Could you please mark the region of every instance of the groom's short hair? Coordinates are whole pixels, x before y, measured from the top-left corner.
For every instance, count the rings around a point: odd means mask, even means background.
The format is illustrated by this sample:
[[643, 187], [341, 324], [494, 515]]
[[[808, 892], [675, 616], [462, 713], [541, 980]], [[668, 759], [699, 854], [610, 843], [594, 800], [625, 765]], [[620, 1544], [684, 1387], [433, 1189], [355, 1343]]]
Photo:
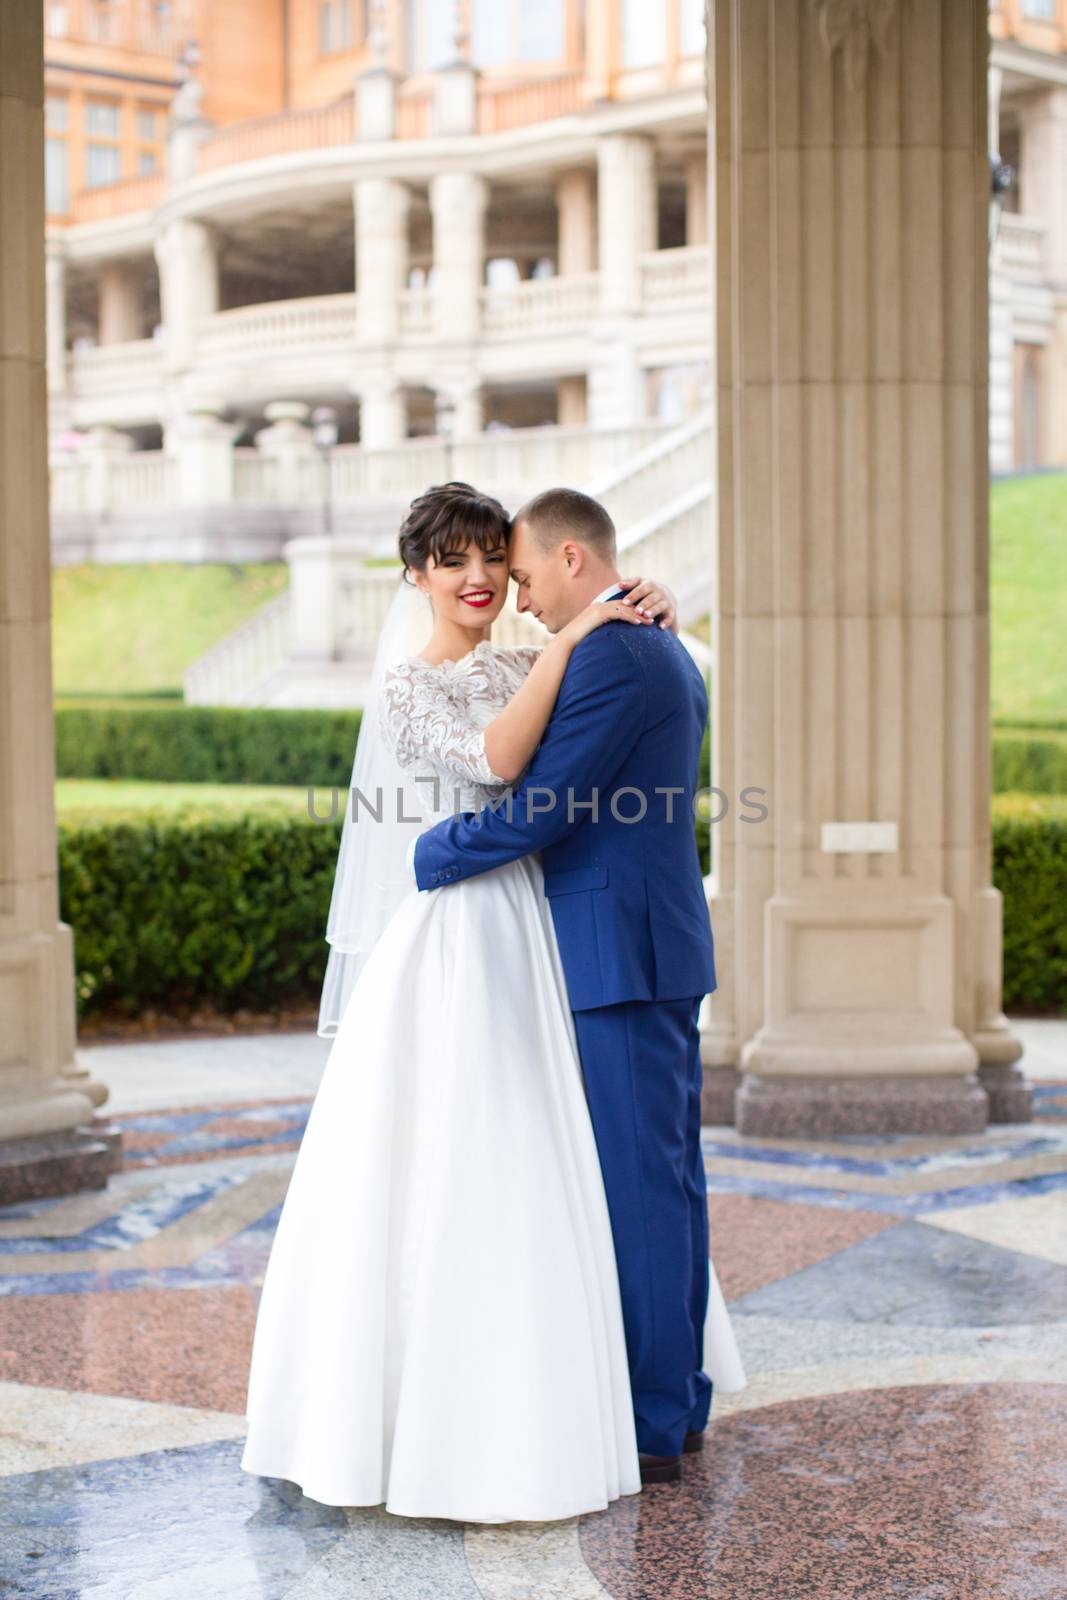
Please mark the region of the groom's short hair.
[[604, 560], [613, 561], [616, 554], [616, 531], [613, 521], [606, 509], [592, 496], [575, 489], [559, 487], [545, 490], [535, 495], [522, 506], [513, 518], [513, 526], [521, 521], [527, 526], [536, 545], [546, 554], [557, 548], [562, 541], [569, 537], [589, 546]]

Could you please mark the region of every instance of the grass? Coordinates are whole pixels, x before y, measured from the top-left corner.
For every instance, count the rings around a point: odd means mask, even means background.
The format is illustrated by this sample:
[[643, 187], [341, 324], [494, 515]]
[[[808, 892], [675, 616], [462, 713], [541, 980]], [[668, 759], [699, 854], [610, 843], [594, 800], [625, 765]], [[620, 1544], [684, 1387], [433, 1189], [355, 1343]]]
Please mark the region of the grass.
[[997, 722], [1067, 728], [1067, 649], [1065, 643], [1067, 608], [1067, 474], [1044, 474], [995, 483], [992, 493], [991, 582], [992, 690], [993, 714]]
[[180, 692], [183, 672], [192, 661], [248, 618], [258, 608], [288, 585], [285, 562], [189, 565], [174, 563], [61, 567], [53, 570], [53, 674], [56, 697], [103, 698]]
[[[1067, 733], [1067, 474], [1056, 473], [1002, 480], [991, 486], [991, 569], [990, 574], [992, 719], [998, 728]], [[692, 633], [710, 643], [710, 616], [704, 615], [689, 628]]]
[[[122, 780], [62, 779], [55, 786], [57, 816], [60, 821], [82, 822], [94, 819], [134, 818], [149, 812], [201, 817], [223, 813], [231, 815], [252, 812], [307, 816], [307, 790], [302, 787], [182, 783], [175, 784]], [[330, 811], [331, 791], [319, 788], [315, 792], [316, 811], [324, 817]]]
[[[287, 573], [284, 562], [256, 564], [207, 564], [91, 565], [55, 569], [53, 576], [54, 684], [58, 702], [88, 703], [180, 694], [182, 672], [192, 661], [286, 587]], [[1063, 645], [1067, 612], [1067, 474], [1041, 474], [994, 483], [991, 500], [992, 711], [997, 726], [1067, 731], [1067, 652]], [[707, 640], [710, 621], [704, 616], [690, 631]], [[374, 557], [369, 566], [396, 565], [394, 557]]]

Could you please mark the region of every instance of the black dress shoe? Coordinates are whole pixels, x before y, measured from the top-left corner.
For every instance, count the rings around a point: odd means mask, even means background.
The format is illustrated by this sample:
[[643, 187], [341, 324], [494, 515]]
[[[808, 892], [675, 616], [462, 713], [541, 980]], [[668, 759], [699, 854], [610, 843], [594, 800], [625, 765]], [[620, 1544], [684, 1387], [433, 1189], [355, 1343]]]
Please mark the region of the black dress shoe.
[[665, 1457], [639, 1452], [639, 1460], [642, 1484], [654, 1484], [678, 1481], [681, 1476], [681, 1456]]
[[683, 1448], [683, 1453], [697, 1453], [703, 1450], [704, 1446], [704, 1435], [703, 1431], [695, 1431], [686, 1433]]

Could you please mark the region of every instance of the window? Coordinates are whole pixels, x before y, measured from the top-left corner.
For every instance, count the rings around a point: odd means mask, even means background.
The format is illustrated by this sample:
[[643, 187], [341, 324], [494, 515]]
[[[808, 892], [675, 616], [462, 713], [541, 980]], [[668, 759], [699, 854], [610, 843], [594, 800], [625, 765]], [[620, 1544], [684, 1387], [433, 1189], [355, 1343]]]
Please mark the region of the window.
[[85, 148], [85, 186], [90, 188], [113, 183], [121, 177], [121, 161], [119, 148], [114, 145], [107, 145], [88, 142]]
[[471, 0], [471, 53], [476, 65], [491, 65], [512, 62], [561, 61], [565, 53], [564, 30], [564, 0], [539, 0], [538, 5], [530, 5], [528, 0]]
[[137, 113], [137, 139], [146, 143], [154, 143], [159, 142], [161, 121], [160, 108], [153, 106], [141, 106]]
[[45, 22], [46, 32], [49, 37], [58, 38], [66, 37], [69, 27], [69, 12], [67, 4], [57, 3], [47, 5]]
[[1029, 18], [1056, 21], [1058, 0], [1023, 0], [1022, 10], [1024, 15]]
[[666, 0], [621, 0], [621, 59], [624, 68], [638, 68], [657, 65], [664, 61], [666, 50]]
[[119, 105], [115, 102], [96, 101], [90, 100], [85, 105], [85, 130], [87, 134], [111, 136], [117, 139], [119, 135]]
[[353, 41], [352, 20], [352, 0], [320, 0], [319, 13], [320, 53], [325, 54], [335, 53], [351, 49]]
[[67, 141], [61, 138], [47, 137], [45, 143], [45, 210], [51, 214], [66, 214], [69, 209], [69, 157]]
[[680, 0], [679, 36], [679, 52], [684, 57], [704, 55], [706, 46], [703, 0]]
[[45, 102], [45, 127], [50, 132], [66, 132], [69, 127], [69, 101], [65, 95], [47, 94]]
[[434, 70], [454, 60], [457, 54], [453, 34], [455, 23], [455, 0], [405, 0], [405, 29], [408, 71], [412, 73]]
[[141, 149], [138, 153], [138, 172], [143, 175], [151, 174], [159, 170], [157, 151], [150, 149]]

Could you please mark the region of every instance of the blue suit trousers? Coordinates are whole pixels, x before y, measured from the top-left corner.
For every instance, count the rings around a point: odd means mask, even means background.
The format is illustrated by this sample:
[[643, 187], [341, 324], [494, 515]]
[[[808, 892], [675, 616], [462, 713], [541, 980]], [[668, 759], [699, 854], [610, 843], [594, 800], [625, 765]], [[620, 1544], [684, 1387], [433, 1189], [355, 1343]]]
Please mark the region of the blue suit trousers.
[[701, 1069], [698, 1022], [701, 995], [688, 1000], [632, 1000], [573, 1012], [588, 1103], [605, 1183], [617, 1262], [639, 1451], [662, 1456], [679, 1455], [686, 1432], [703, 1430], [708, 1420], [713, 1384], [703, 1370], [703, 1333], [709, 1292], [707, 1190], [700, 1140]]

